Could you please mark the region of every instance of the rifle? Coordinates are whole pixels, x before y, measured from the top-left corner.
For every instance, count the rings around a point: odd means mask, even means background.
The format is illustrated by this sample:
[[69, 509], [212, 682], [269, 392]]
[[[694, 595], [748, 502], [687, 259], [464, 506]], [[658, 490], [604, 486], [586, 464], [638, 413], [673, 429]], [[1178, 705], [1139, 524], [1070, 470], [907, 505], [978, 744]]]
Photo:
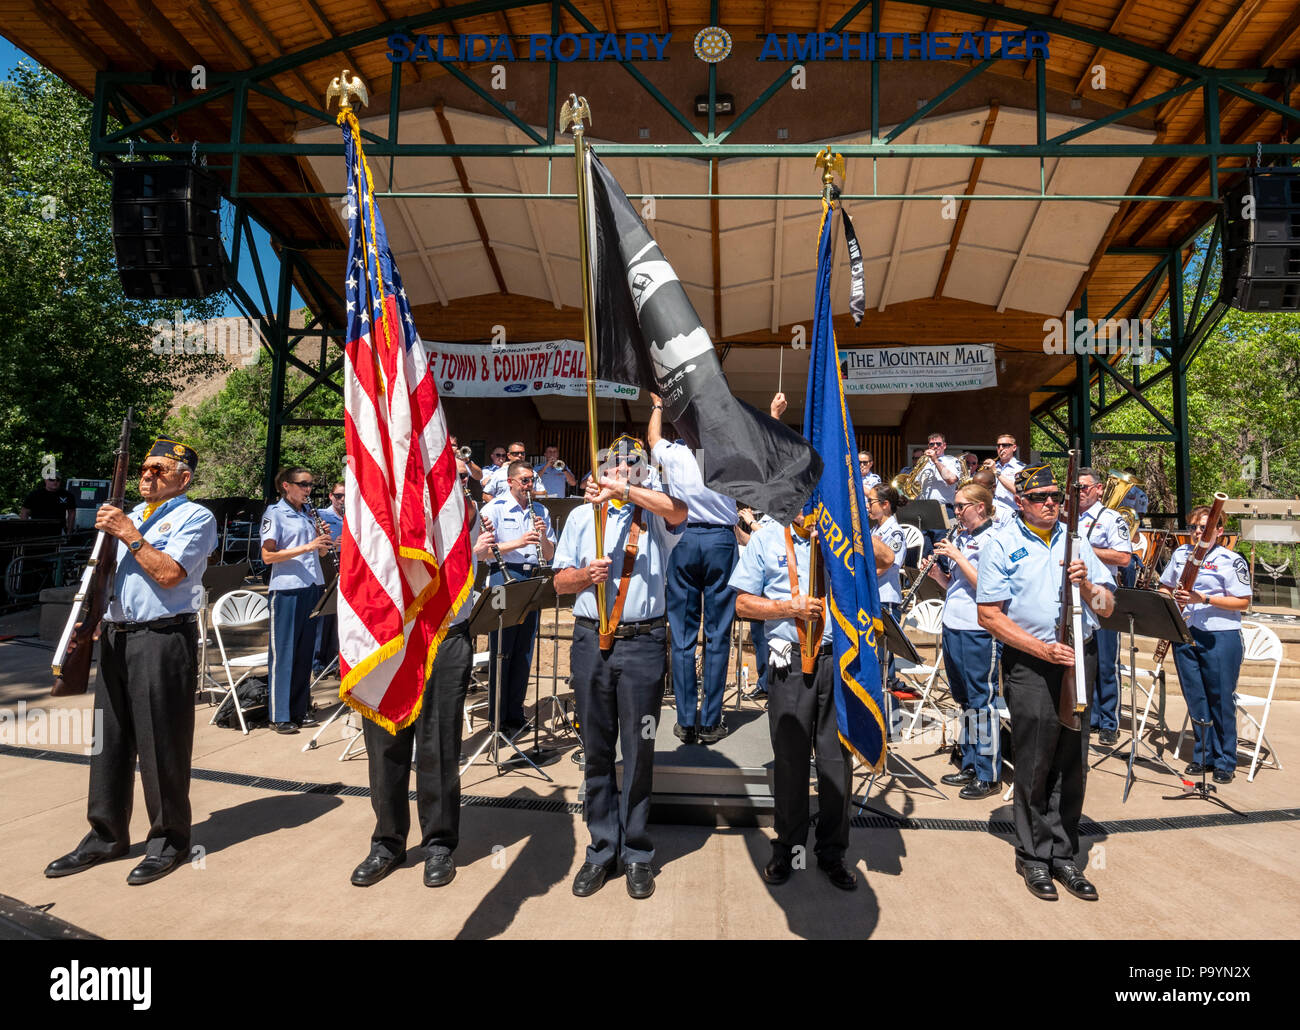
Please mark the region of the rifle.
[[[51, 696], [70, 696], [87, 693], [94, 642], [106, 608], [110, 589], [115, 573], [118, 540], [105, 532], [99, 530], [52, 663], [53, 682]], [[121, 508], [125, 508], [125, 488], [129, 465], [129, 445], [131, 432], [134, 427], [133, 408], [129, 407], [121, 429], [108, 503]]]
[[[1061, 611], [1057, 629], [1057, 641], [1073, 647], [1075, 658], [1074, 663], [1064, 669], [1058, 701], [1058, 720], [1065, 729], [1078, 732], [1082, 729], [1081, 715], [1086, 706], [1086, 682], [1083, 667], [1082, 642], [1083, 638], [1081, 603], [1078, 586], [1070, 581], [1070, 566], [1072, 562], [1079, 515], [1079, 488], [1077, 482], [1079, 451], [1073, 448], [1069, 452], [1069, 465], [1066, 480], [1066, 534], [1062, 575]], [[1082, 704], [1079, 699], [1079, 684], [1085, 685]]]

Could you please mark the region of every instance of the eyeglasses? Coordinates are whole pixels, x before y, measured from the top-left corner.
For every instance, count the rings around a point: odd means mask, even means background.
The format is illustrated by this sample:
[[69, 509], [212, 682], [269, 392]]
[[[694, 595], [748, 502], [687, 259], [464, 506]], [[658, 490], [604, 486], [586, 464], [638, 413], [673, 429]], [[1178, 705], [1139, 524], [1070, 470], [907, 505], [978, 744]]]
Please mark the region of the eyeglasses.
[[974, 506], [978, 506], [977, 502], [958, 502], [954, 504], [954, 511], [959, 514], [965, 509]]
[[303, 487], [311, 490], [314, 486], [314, 481], [309, 480], [307, 481], [290, 481], [292, 485]]
[[868, 507], [878, 506], [882, 503], [880, 501], [874, 498], [868, 498], [866, 504], [867, 502]]
[[332, 493], [331, 496], [334, 499], [341, 500], [345, 498], [345, 492]]
[[491, 457], [496, 458], [505, 457], [507, 452], [501, 451], [493, 451]]
[[1049, 503], [1060, 504], [1063, 499], [1064, 495], [1061, 491], [1046, 492], [1024, 495], [1026, 501], [1032, 504], [1044, 504]]
[[522, 476], [516, 477], [516, 481], [523, 485], [528, 485], [534, 482], [535, 477], [531, 475], [527, 476]]
[[523, 457], [525, 452], [521, 450], [519, 451], [515, 451], [511, 450], [513, 451], [508, 452], [509, 456], [514, 457]]
[[997, 448], [1012, 448], [1016, 446], [1014, 442], [1009, 442], [999, 441], [996, 445]]
[[165, 466], [158, 464], [148, 464], [141, 467], [141, 476], [152, 476], [163, 477], [173, 470]]

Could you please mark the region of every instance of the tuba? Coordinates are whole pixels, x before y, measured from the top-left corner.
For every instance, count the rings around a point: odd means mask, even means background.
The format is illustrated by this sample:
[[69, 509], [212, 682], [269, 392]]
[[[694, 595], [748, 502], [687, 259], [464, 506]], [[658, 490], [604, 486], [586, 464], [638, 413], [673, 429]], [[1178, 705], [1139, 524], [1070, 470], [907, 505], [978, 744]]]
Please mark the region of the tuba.
[[1139, 521], [1139, 516], [1133, 508], [1124, 506], [1122, 502], [1132, 489], [1145, 489], [1145, 482], [1131, 475], [1114, 470], [1109, 470], [1102, 497], [1102, 505], [1115, 511], [1127, 524], [1130, 540], [1136, 540]]
[[899, 474], [890, 481], [890, 486], [903, 497], [910, 501], [916, 500], [920, 492], [920, 480], [926, 468], [932, 464], [930, 457], [926, 454], [922, 454], [910, 472], [906, 474]]

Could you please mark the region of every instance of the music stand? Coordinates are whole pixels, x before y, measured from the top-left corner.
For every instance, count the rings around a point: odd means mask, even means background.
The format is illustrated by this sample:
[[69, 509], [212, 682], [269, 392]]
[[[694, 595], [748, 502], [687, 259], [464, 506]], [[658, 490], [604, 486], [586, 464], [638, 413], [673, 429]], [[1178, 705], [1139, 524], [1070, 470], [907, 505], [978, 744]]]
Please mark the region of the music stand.
[[[558, 632], [558, 610], [559, 598], [554, 588], [553, 579], [549, 576], [535, 578], [540, 587], [533, 599], [529, 604], [529, 611], [538, 611], [538, 636], [534, 639], [535, 653], [535, 664], [534, 679], [535, 685], [534, 722], [534, 736], [533, 747], [528, 753], [534, 762], [541, 763], [554, 754], [555, 749], [541, 747], [539, 740], [541, 716], [541, 704], [544, 699], [541, 695], [540, 645], [540, 611], [544, 608], [553, 607], [556, 612], [556, 621], [553, 630], [553, 646], [559, 648], [554, 639], [554, 634]], [[500, 670], [498, 668], [498, 690], [501, 684]], [[552, 701], [559, 705], [555, 699], [553, 685]]]
[[[885, 715], [887, 737], [893, 725], [893, 696], [886, 686], [889, 654], [893, 654], [917, 665], [922, 664], [921, 656], [901, 628], [898, 622], [889, 612], [882, 610], [881, 619], [884, 626], [885, 647], [880, 650], [880, 680], [886, 708]], [[947, 794], [907, 759], [898, 754], [885, 743], [885, 768], [895, 780], [916, 780], [922, 787], [935, 791], [944, 800], [948, 799]], [[892, 813], [872, 808], [866, 804], [878, 773], [873, 771], [864, 791], [858, 814], [867, 809], [893, 819]], [[888, 769], [891, 762], [902, 767], [902, 772]]]
[[896, 516], [898, 522], [914, 525], [924, 532], [933, 532], [946, 535], [951, 525], [945, 506], [938, 501], [926, 499], [909, 501], [901, 507]]
[[520, 760], [530, 766], [549, 782], [554, 781], [508, 737], [500, 730], [501, 704], [500, 693], [503, 683], [503, 648], [500, 644], [505, 627], [517, 626], [531, 611], [536, 610], [535, 599], [547, 584], [546, 580], [538, 578], [511, 582], [487, 587], [479, 597], [469, 617], [469, 633], [473, 636], [498, 632], [495, 688], [491, 699], [494, 715], [491, 731], [486, 739], [460, 770], [462, 776], [485, 750], [491, 745], [491, 761], [500, 776], [506, 769], [500, 758], [500, 745], [502, 741], [516, 753]]
[[[1129, 682], [1131, 717], [1129, 739], [1127, 743], [1127, 765], [1122, 803], [1126, 803], [1134, 778], [1134, 766], [1139, 746], [1146, 748], [1154, 760], [1171, 772], [1175, 772], [1150, 745], [1140, 739], [1138, 731], [1137, 699], [1136, 636], [1139, 630], [1143, 636], [1172, 642], [1191, 643], [1192, 639], [1177, 604], [1172, 596], [1155, 591], [1120, 588], [1115, 591], [1114, 611], [1098, 621], [1103, 629], [1129, 633]], [[1093, 764], [1092, 769], [1110, 757], [1123, 757], [1123, 747], [1118, 743]]]
[[[1183, 776], [1182, 781], [1187, 789], [1178, 794], [1162, 796], [1164, 800], [1200, 799], [1217, 805], [1247, 820], [1248, 815], [1234, 808], [1217, 795], [1216, 785], [1205, 782], [1209, 767], [1202, 765], [1200, 784], [1194, 784]], [[1208, 731], [1213, 724], [1210, 720], [1201, 720], [1189, 715], [1193, 724], [1194, 742], [1199, 743], [1200, 735]]]

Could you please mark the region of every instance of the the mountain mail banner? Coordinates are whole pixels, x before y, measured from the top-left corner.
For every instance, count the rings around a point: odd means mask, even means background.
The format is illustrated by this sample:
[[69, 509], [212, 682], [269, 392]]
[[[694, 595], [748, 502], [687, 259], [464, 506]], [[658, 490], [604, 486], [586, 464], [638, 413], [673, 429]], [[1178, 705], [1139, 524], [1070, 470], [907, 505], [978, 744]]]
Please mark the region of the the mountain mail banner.
[[845, 394], [921, 393], [975, 390], [997, 386], [995, 346], [991, 344], [952, 344], [931, 346], [893, 346], [854, 350], [840, 349], [843, 385]]
[[[585, 396], [586, 368], [584, 346], [581, 341], [565, 339], [522, 344], [495, 345], [475, 343], [425, 342], [430, 369], [441, 397], [489, 397], [542, 395]], [[598, 380], [596, 390], [597, 396], [638, 399], [639, 387]]]

